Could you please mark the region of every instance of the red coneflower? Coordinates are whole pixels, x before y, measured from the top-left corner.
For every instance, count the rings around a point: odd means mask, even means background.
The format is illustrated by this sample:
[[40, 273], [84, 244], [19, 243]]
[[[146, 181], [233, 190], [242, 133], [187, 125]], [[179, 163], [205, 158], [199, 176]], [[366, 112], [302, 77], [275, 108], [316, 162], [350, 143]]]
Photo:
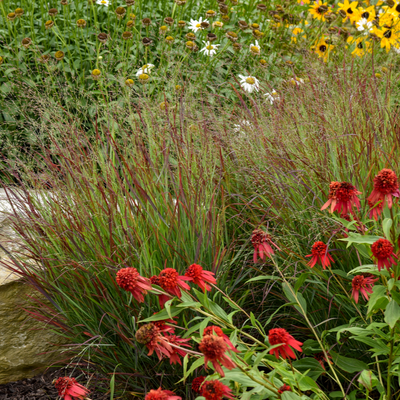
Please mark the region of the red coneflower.
[[222, 329], [220, 327], [216, 326], [208, 326], [210, 327], [206, 327], [203, 332], [203, 337], [209, 335], [213, 335], [214, 333], [218, 336], [222, 338], [232, 351], [237, 352], [239, 352], [234, 346], [227, 335], [223, 333]]
[[358, 303], [359, 297], [359, 295], [360, 291], [362, 295], [366, 302], [369, 300], [368, 293], [371, 294], [373, 293], [372, 287], [373, 288], [375, 282], [379, 280], [377, 279], [379, 278], [365, 277], [362, 275], [358, 275], [353, 278], [352, 283], [352, 296], [354, 299], [356, 303]]
[[144, 301], [144, 294], [147, 294], [147, 291], [152, 289], [149, 278], [141, 277], [136, 268], [129, 267], [121, 269], [117, 272], [116, 281], [119, 286], [123, 289], [130, 292], [133, 296], [139, 303]]
[[328, 360], [326, 357], [324, 353], [325, 352], [314, 353], [314, 359], [315, 359], [320, 363], [321, 367], [325, 370], [325, 362], [329, 362], [330, 364], [334, 364], [329, 360], [333, 358], [328, 354]]
[[369, 199], [368, 201], [368, 205], [370, 209], [369, 214], [369, 218], [373, 218], [377, 221], [383, 210], [383, 202], [372, 203]]
[[185, 273], [185, 276], [189, 278], [196, 284], [204, 291], [206, 290], [211, 291], [211, 287], [206, 283], [216, 284], [217, 282], [214, 276], [215, 274], [209, 271], [205, 271], [200, 265], [196, 264], [191, 264], [193, 265], [190, 265]]
[[205, 380], [205, 378], [204, 376], [200, 376], [195, 378], [194, 378], [192, 382], [192, 386], [191, 387], [194, 392], [199, 393], [200, 393], [201, 389], [201, 386]]
[[278, 393], [281, 394], [286, 391], [292, 391], [290, 386], [286, 384], [283, 385], [279, 388]]
[[322, 265], [324, 270], [327, 265], [329, 268], [331, 262], [334, 262], [333, 258], [331, 257], [327, 251], [327, 245], [325, 244], [321, 241], [318, 241], [313, 244], [311, 252], [313, 254], [307, 255], [305, 256], [308, 257], [312, 257], [309, 263], [308, 264], [311, 268], [315, 266], [317, 263]]
[[377, 261], [378, 269], [379, 271], [385, 267], [389, 270], [393, 264], [398, 265], [393, 259], [393, 257], [398, 258], [393, 251], [394, 247], [390, 241], [382, 238], [378, 240], [372, 244], [371, 249], [373, 256]]
[[[160, 329], [161, 332], [166, 333], [168, 332], [169, 333], [173, 334], [175, 330], [175, 327], [173, 326], [168, 325], [171, 324], [176, 324], [176, 320], [175, 322], [173, 319], [166, 319], [168, 320], [153, 321], [153, 324]], [[154, 313], [153, 315], [157, 314], [158, 313]]]
[[274, 354], [277, 359], [281, 355], [285, 359], [289, 357], [295, 359], [296, 357], [293, 351], [290, 346], [302, 353], [301, 345], [302, 347], [303, 343], [294, 339], [285, 329], [281, 328], [274, 328], [269, 331], [269, 337], [268, 335], [269, 342], [271, 346], [280, 344], [282, 345], [271, 350], [270, 349], [270, 354]]
[[66, 400], [71, 400], [75, 398], [80, 399], [84, 399], [90, 391], [87, 388], [78, 383], [75, 378], [65, 377], [61, 377], [54, 381], [53, 382], [58, 391], [58, 395]]
[[338, 211], [341, 216], [348, 215], [349, 212], [352, 212], [352, 207], [355, 206], [359, 210], [360, 206], [360, 202], [357, 196], [362, 193], [357, 190], [355, 186], [347, 182], [331, 182], [329, 189], [329, 200], [325, 203], [321, 209], [322, 211], [330, 206], [330, 212]]
[[260, 229], [255, 229], [252, 233], [251, 239], [254, 249], [253, 258], [253, 262], [256, 263], [258, 259], [258, 255], [263, 262], [267, 258], [265, 257], [270, 257], [274, 255], [274, 251], [271, 246], [272, 245], [276, 247], [280, 252], [280, 248], [276, 244], [272, 242], [270, 235]]
[[[162, 270], [157, 278], [158, 285], [164, 289], [168, 293], [181, 299], [181, 289], [189, 290], [190, 289], [189, 285], [185, 282], [192, 279], [185, 276], [179, 276], [179, 273], [175, 269], [171, 268], [167, 268]], [[160, 308], [164, 308], [165, 302], [169, 300], [169, 297], [166, 295], [159, 295]], [[154, 281], [157, 280], [153, 278]]]
[[382, 169], [374, 178], [374, 186], [373, 190], [368, 198], [369, 204], [374, 205], [380, 201], [382, 202], [382, 209], [378, 209], [376, 212], [379, 216], [385, 204], [386, 201], [388, 206], [391, 209], [393, 202], [392, 196], [399, 197], [400, 195], [398, 180], [397, 176], [392, 170], [388, 169]]
[[175, 393], [171, 391], [167, 390], [162, 390], [160, 386], [160, 388], [156, 390], [150, 390], [150, 392], [145, 396], [145, 400], [181, 400], [181, 397], [175, 395]]
[[[178, 364], [182, 365], [181, 361], [180, 356], [183, 357], [188, 353], [183, 350], [183, 349], [172, 346], [171, 345], [172, 351], [169, 357], [170, 359], [170, 364], [174, 364], [178, 363]], [[191, 340], [189, 339], [184, 339], [178, 336], [174, 335], [169, 335], [168, 338], [169, 344], [181, 347], [190, 347], [188, 348], [192, 347], [186, 343]]]
[[173, 350], [169, 343], [168, 338], [164, 337], [161, 332], [159, 328], [152, 323], [148, 324], [144, 325], [138, 329], [135, 335], [136, 340], [140, 343], [145, 345], [149, 350], [148, 355], [152, 355], [154, 351], [155, 351], [160, 361], [164, 356], [169, 358]]
[[234, 399], [231, 392], [231, 389], [217, 380], [209, 380], [204, 382], [201, 388], [201, 395], [207, 400], [222, 400], [223, 397], [231, 399]]
[[212, 335], [204, 336], [199, 345], [199, 350], [204, 354], [205, 358], [205, 367], [207, 370], [207, 365], [209, 360], [211, 362], [215, 370], [223, 377], [225, 376], [223, 371], [221, 365], [226, 367], [228, 369], [232, 369], [236, 367], [235, 363], [231, 360], [227, 354], [228, 346], [222, 338], [218, 336]]

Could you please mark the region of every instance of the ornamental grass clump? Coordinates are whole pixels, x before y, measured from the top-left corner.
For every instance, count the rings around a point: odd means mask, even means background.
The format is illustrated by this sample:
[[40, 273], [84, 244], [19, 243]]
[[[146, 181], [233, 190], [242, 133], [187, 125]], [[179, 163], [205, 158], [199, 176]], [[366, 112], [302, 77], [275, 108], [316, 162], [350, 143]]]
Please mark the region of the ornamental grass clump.
[[[280, 99], [272, 104], [264, 98], [248, 101], [237, 82], [237, 102], [221, 102], [221, 94], [209, 96], [183, 79], [172, 79], [156, 100], [146, 94], [151, 85], [126, 87], [127, 75], [121, 75], [116, 92], [98, 102], [88, 94], [68, 103], [69, 88], [60, 88], [59, 97], [68, 104], [63, 108], [45, 96], [35, 97], [20, 123], [39, 135], [31, 142], [37, 146], [36, 168], [9, 160], [5, 172], [20, 185], [6, 188], [15, 210], [9, 216], [24, 245], [25, 255], [10, 254], [13, 269], [18, 271], [51, 302], [45, 307], [41, 298], [33, 299], [29, 311], [70, 339], [63, 358], [89, 360], [114, 379], [118, 393], [128, 390], [144, 398], [153, 391], [170, 390], [182, 398], [195, 398], [191, 381], [204, 375], [204, 381], [193, 386], [205, 397], [213, 394], [205, 384], [213, 381], [219, 397], [251, 398], [254, 393], [264, 398], [278, 399], [290, 396], [303, 399], [353, 396], [373, 399], [381, 395], [393, 399], [399, 389], [396, 377], [398, 336], [397, 316], [398, 246], [398, 201], [393, 194], [391, 208], [386, 200], [377, 219], [371, 218], [368, 196], [374, 189], [374, 177], [383, 169], [399, 172], [397, 90], [391, 83], [385, 89], [366, 72], [353, 75], [350, 66], [339, 71], [310, 69], [307, 81], [276, 86]], [[331, 182], [345, 183], [341, 208], [321, 209], [330, 198]], [[143, 62], [142, 72], [157, 81], [157, 68]], [[110, 76], [101, 68], [101, 79], [95, 83], [100, 91], [106, 86]], [[26, 98], [34, 91], [23, 85]], [[135, 87], [144, 95], [132, 98]], [[319, 242], [310, 258], [310, 249]], [[391, 245], [379, 246], [383, 239]]]

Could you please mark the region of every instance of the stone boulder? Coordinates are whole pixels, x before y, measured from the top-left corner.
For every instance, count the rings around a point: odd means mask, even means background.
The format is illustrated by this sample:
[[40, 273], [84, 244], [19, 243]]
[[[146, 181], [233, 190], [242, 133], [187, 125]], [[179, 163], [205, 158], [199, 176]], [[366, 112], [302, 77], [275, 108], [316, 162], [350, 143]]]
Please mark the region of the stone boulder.
[[[63, 343], [62, 337], [51, 331], [49, 327], [31, 317], [24, 309], [28, 304], [28, 295], [38, 296], [32, 287], [23, 282], [18, 275], [12, 273], [0, 264], [0, 384], [6, 383], [30, 377], [40, 373], [54, 361], [61, 358], [58, 345]], [[0, 243], [9, 251], [13, 253], [19, 245], [14, 232], [10, 228], [7, 218], [3, 213], [9, 209], [3, 192], [0, 191]], [[0, 248], [0, 261], [5, 262], [9, 261], [7, 256]]]

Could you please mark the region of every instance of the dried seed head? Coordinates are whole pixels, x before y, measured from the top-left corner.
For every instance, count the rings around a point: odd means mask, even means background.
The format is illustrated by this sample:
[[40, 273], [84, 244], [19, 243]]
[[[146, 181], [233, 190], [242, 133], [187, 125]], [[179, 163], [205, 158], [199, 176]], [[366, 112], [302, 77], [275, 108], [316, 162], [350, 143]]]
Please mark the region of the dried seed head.
[[54, 21], [50, 20], [48, 20], [47, 22], [46, 20], [45, 27], [47, 29], [51, 29], [54, 25]]
[[108, 39], [108, 35], [105, 33], [100, 33], [97, 35], [97, 39], [102, 43], [106, 43]]
[[87, 23], [86, 20], [82, 19], [78, 19], [77, 22], [77, 27], [82, 28], [84, 28], [85, 27]]
[[213, 41], [217, 40], [217, 36], [213, 33], [208, 33], [207, 35], [207, 39], [209, 42], [213, 42]]
[[257, 9], [262, 12], [265, 12], [267, 10], [267, 6], [264, 4], [261, 3], [257, 5]]
[[226, 33], [226, 37], [233, 42], [236, 42], [238, 40], [238, 36], [235, 32], [231, 31], [229, 31]]
[[65, 56], [64, 52], [60, 51], [57, 51], [55, 54], [55, 58], [57, 61], [61, 61], [64, 57]]
[[179, 28], [182, 28], [186, 26], [186, 22], [182, 20], [178, 21], [178, 24], [177, 24]]
[[43, 55], [39, 57], [39, 61], [42, 63], [47, 63], [49, 61], [50, 57], [48, 54], [44, 54], [46, 55]]
[[60, 3], [61, 5], [66, 6], [68, 5], [68, 0], [61, 0]]
[[129, 7], [129, 6], [133, 6], [135, 4], [135, 0], [125, 0], [126, 5]]
[[206, 13], [206, 17], [208, 18], [212, 18], [216, 16], [216, 12], [213, 10], [208, 10]]
[[153, 42], [154, 41], [149, 38], [145, 37], [142, 40], [143, 47], [144, 46], [150, 46]]
[[49, 8], [48, 14], [53, 17], [57, 15], [58, 14], [58, 10], [55, 8], [51, 8], [50, 10]]
[[206, 21], [202, 21], [204, 22], [200, 22], [202, 23], [200, 24], [202, 29], [206, 29], [211, 25]]
[[142, 25], [145, 27], [149, 26], [151, 23], [151, 19], [149, 18], [146, 18], [142, 19]]
[[128, 78], [125, 82], [125, 85], [129, 87], [132, 87], [134, 85], [134, 81], [132, 79]]
[[30, 48], [29, 47], [32, 43], [32, 42], [31, 38], [26, 38], [22, 39], [22, 43], [21, 41], [22, 45], [26, 48]]
[[7, 18], [10, 22], [11, 21], [15, 20], [16, 16], [15, 12], [10, 12], [12, 13], [7, 14]]
[[167, 36], [165, 40], [167, 44], [172, 44], [174, 42], [174, 38], [171, 36]]
[[170, 17], [166, 17], [165, 19], [164, 17], [164, 21], [167, 25], [172, 26], [174, 23], [174, 19]]
[[18, 18], [22, 17], [23, 13], [24, 15], [24, 10], [22, 8], [18, 8], [15, 10], [15, 14]]
[[117, 7], [115, 11], [116, 15], [118, 19], [122, 19], [126, 14], [126, 9], [123, 7]]
[[127, 40], [132, 39], [133, 36], [131, 32], [127, 31], [126, 31], [124, 32], [123, 32], [122, 36], [123, 40]]
[[239, 20], [238, 23], [240, 29], [243, 30], [248, 29], [248, 27], [249, 27], [247, 22], [243, 20]]

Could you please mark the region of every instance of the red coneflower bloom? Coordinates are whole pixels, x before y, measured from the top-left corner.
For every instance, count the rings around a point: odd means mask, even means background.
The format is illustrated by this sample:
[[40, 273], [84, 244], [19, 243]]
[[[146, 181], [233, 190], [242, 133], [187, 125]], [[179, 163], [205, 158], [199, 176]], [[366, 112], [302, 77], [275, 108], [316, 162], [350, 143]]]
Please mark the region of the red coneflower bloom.
[[209, 360], [213, 365], [214, 369], [223, 377], [225, 376], [223, 371], [221, 365], [226, 367], [228, 369], [232, 369], [236, 367], [235, 363], [231, 360], [227, 354], [228, 346], [222, 338], [218, 336], [212, 335], [204, 336], [199, 345], [199, 350], [204, 354], [205, 358], [205, 367], [207, 370], [207, 365]]
[[324, 270], [327, 265], [329, 268], [331, 262], [334, 262], [333, 258], [331, 257], [327, 251], [327, 245], [325, 244], [321, 241], [318, 241], [313, 244], [311, 252], [313, 253], [309, 255], [306, 255], [306, 257], [312, 257], [309, 263], [308, 264], [311, 268], [315, 266], [317, 263], [322, 265]]
[[121, 269], [117, 272], [116, 281], [119, 286], [123, 289], [130, 292], [133, 296], [139, 303], [144, 301], [143, 295], [148, 293], [146, 292], [151, 289], [150, 279], [140, 276], [136, 268], [129, 267]]
[[289, 357], [295, 359], [296, 357], [293, 351], [290, 346], [302, 353], [301, 345], [302, 347], [303, 343], [294, 339], [285, 329], [281, 328], [274, 328], [269, 331], [269, 335], [268, 337], [270, 345], [273, 346], [278, 344], [282, 345], [271, 350], [270, 349], [270, 354], [274, 354], [277, 359], [281, 355], [285, 359]]
[[65, 377], [61, 377], [54, 381], [53, 382], [58, 391], [58, 395], [66, 400], [71, 400], [76, 398], [79, 399], [84, 399], [90, 391], [87, 388], [78, 383], [75, 378]]
[[389, 208], [391, 208], [393, 203], [392, 196], [396, 197], [400, 196], [399, 186], [397, 176], [392, 170], [388, 169], [382, 169], [374, 178], [374, 186], [373, 190], [368, 198], [369, 204], [374, 205], [380, 201], [382, 202], [382, 209], [375, 210], [379, 216], [386, 202]]
[[370, 209], [369, 214], [369, 218], [373, 218], [377, 221], [383, 210], [383, 202], [381, 201], [375, 204], [368, 200], [368, 205]]
[[378, 240], [372, 244], [371, 249], [373, 256], [377, 261], [378, 269], [379, 271], [385, 267], [389, 270], [393, 264], [398, 265], [393, 259], [393, 257], [398, 258], [393, 251], [394, 247], [390, 241], [382, 238]]
[[334, 364], [329, 360], [333, 358], [328, 354], [328, 360], [326, 357], [324, 353], [325, 352], [314, 353], [314, 359], [315, 359], [320, 363], [321, 367], [325, 370], [325, 365], [324, 367], [325, 362], [329, 362], [330, 364]]
[[171, 347], [167, 338], [163, 336], [159, 328], [152, 323], [148, 324], [144, 325], [138, 329], [135, 335], [136, 340], [140, 343], [145, 345], [149, 350], [148, 355], [152, 355], [154, 351], [155, 351], [160, 361], [165, 356], [166, 357], [170, 357], [171, 353], [173, 353], [172, 347]]
[[209, 380], [204, 382], [201, 388], [201, 395], [207, 400], [222, 400], [223, 397], [231, 399], [234, 399], [231, 392], [231, 389], [217, 380]]
[[[161, 332], [166, 333], [168, 332], [169, 333], [173, 334], [175, 330], [175, 327], [167, 324], [175, 324], [177, 322], [172, 319], [166, 319], [168, 320], [153, 321], [153, 324], [160, 329]], [[154, 315], [158, 313], [154, 313], [153, 315]]]
[[206, 283], [216, 284], [217, 282], [214, 276], [215, 274], [209, 271], [205, 271], [200, 265], [196, 264], [191, 264], [193, 265], [190, 265], [185, 273], [185, 276], [189, 278], [196, 284], [204, 291], [206, 290], [211, 291], [211, 287]]
[[200, 376], [195, 378], [194, 378], [192, 382], [192, 386], [191, 387], [194, 392], [199, 393], [200, 393], [201, 389], [201, 386], [205, 380], [205, 378], [204, 376]]
[[[185, 276], [179, 276], [179, 273], [175, 269], [171, 268], [167, 268], [162, 270], [157, 278], [158, 284], [161, 287], [167, 292], [172, 295], [181, 298], [181, 289], [189, 290], [190, 288], [188, 284], [185, 282], [192, 279]], [[160, 295], [159, 298], [160, 306], [163, 308], [166, 301], [168, 301], [169, 297], [165, 295]]]
[[379, 280], [377, 279], [379, 278], [365, 277], [362, 275], [358, 275], [353, 278], [352, 283], [352, 296], [354, 299], [356, 303], [358, 303], [359, 297], [359, 295], [360, 291], [363, 297], [367, 302], [369, 300], [368, 293], [372, 294], [373, 292], [372, 288], [373, 288], [375, 282]]
[[278, 393], [281, 394], [286, 391], [292, 391], [290, 386], [286, 384], [283, 385], [279, 388]]
[[210, 327], [206, 327], [203, 332], [203, 337], [209, 335], [213, 335], [214, 333], [218, 336], [222, 338], [232, 351], [237, 352], [239, 352], [234, 346], [227, 335], [223, 333], [222, 329], [220, 327], [216, 326], [208, 326]]
[[[187, 353], [182, 349], [177, 348], [171, 345], [172, 351], [169, 357], [170, 359], [170, 364], [174, 364], [178, 363], [178, 364], [182, 365], [180, 357], [184, 357]], [[169, 335], [168, 338], [169, 344], [175, 345], [181, 347], [190, 347], [188, 348], [192, 347], [186, 343], [191, 340], [189, 339], [184, 339], [178, 336], [174, 335]]]
[[322, 211], [330, 206], [330, 212], [338, 211], [342, 216], [346, 215], [350, 212], [352, 212], [352, 207], [355, 206], [359, 210], [360, 206], [360, 202], [357, 196], [362, 193], [357, 190], [355, 186], [347, 182], [331, 182], [329, 189], [329, 200], [325, 203], [321, 209]]
[[253, 262], [256, 263], [258, 259], [258, 255], [263, 262], [267, 258], [265, 257], [270, 257], [275, 254], [271, 246], [271, 245], [275, 246], [280, 252], [280, 248], [276, 244], [272, 242], [270, 235], [260, 229], [255, 229], [252, 234], [251, 239], [254, 249], [253, 258]]
[[175, 393], [171, 391], [167, 390], [162, 390], [160, 386], [160, 388], [156, 390], [150, 390], [150, 392], [145, 396], [145, 400], [181, 400], [181, 397], [175, 395]]

